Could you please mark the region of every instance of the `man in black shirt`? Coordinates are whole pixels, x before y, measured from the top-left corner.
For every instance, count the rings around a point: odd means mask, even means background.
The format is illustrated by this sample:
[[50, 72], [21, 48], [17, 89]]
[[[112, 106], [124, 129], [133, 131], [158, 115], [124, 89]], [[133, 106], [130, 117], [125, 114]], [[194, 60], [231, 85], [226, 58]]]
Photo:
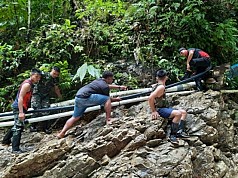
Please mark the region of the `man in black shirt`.
[[[203, 72], [211, 65], [210, 58], [209, 54], [202, 50], [197, 48], [190, 48], [188, 49], [184, 48], [180, 48], [179, 51], [180, 55], [186, 58], [187, 62], [186, 61], [187, 67], [187, 71], [185, 75], [182, 79], [183, 80], [190, 77], [190, 76], [194, 71], [195, 73], [193, 74], [198, 74]], [[206, 76], [203, 76], [195, 79], [197, 89], [201, 91], [205, 89], [204, 88], [202, 85], [202, 84], [201, 80], [206, 78]]]
[[111, 102], [116, 101], [121, 101], [120, 97], [114, 98], [110, 98], [109, 93], [110, 89], [119, 89], [126, 90], [127, 88], [126, 86], [112, 85], [113, 79], [113, 73], [108, 71], [106, 71], [102, 74], [102, 78], [94, 80], [94, 81], [85, 86], [78, 90], [78, 91], [75, 98], [74, 111], [73, 116], [67, 121], [62, 130], [57, 136], [58, 138], [62, 138], [64, 137], [66, 132], [71, 128], [76, 121], [78, 121], [88, 107], [98, 105], [104, 105], [105, 110], [106, 114], [106, 120], [107, 124], [111, 124], [112, 120], [111, 119]]

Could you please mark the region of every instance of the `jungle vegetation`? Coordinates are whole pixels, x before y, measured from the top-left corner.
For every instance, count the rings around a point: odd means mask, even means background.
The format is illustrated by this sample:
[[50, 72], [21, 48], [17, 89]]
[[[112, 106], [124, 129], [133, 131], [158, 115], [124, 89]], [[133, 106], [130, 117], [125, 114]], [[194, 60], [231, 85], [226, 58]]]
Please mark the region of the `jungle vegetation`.
[[[78, 85], [82, 85], [99, 76], [100, 72], [106, 68], [113, 70], [107, 63], [121, 60], [132, 61], [148, 66], [158, 66], [170, 70], [174, 75], [185, 70], [184, 59], [179, 56], [178, 51], [179, 47], [195, 47], [206, 50], [212, 57], [213, 66], [226, 63], [234, 64], [238, 62], [238, 0], [232, 0], [50, 0], [1, 0], [0, 5], [0, 94], [0, 111], [6, 111], [11, 110], [10, 105], [15, 96], [20, 83], [29, 76], [29, 72], [34, 66], [46, 72], [54, 65], [61, 67], [61, 82], [60, 87], [65, 99], [72, 99]], [[237, 78], [228, 82], [229, 88], [238, 88]]]

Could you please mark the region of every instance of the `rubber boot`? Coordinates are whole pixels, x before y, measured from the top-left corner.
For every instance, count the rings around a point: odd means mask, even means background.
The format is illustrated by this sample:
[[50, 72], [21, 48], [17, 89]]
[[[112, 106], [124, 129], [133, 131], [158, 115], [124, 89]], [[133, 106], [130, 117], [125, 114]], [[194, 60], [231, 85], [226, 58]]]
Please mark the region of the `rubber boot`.
[[33, 123], [34, 124], [31, 124], [30, 128], [30, 132], [37, 132], [39, 130], [35, 127], [37, 126]]
[[190, 136], [184, 131], [185, 129], [185, 121], [183, 120], [181, 120], [179, 124], [178, 132], [177, 133], [177, 137], [182, 138], [187, 138]]
[[203, 91], [204, 88], [203, 88], [202, 84], [201, 79], [197, 79], [195, 80], [196, 86], [198, 91]]
[[11, 139], [13, 135], [13, 133], [12, 129], [9, 129], [3, 139], [2, 142], [3, 145], [10, 145], [11, 143]]
[[46, 134], [51, 134], [52, 133], [52, 129], [50, 129], [49, 124], [50, 126], [50, 122], [48, 121], [44, 121], [43, 124], [43, 129]]
[[16, 153], [16, 154], [24, 152], [18, 147], [20, 147], [21, 133], [21, 131], [15, 131], [18, 132], [13, 134], [12, 145], [12, 153]]
[[171, 133], [169, 139], [170, 142], [176, 145], [180, 145], [179, 144], [177, 137], [176, 137], [179, 126], [179, 124], [177, 123], [172, 122], [171, 127]]

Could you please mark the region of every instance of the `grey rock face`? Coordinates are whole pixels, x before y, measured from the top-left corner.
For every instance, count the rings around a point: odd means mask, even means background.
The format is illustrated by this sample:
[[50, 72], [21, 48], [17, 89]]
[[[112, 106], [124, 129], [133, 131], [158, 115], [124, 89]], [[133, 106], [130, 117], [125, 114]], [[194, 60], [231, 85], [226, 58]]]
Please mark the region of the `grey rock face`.
[[[210, 178], [233, 178], [237, 177], [238, 167], [238, 141], [236, 119], [237, 121], [237, 103], [226, 98], [219, 92], [209, 91], [205, 93], [199, 92], [190, 95], [173, 97], [174, 108], [185, 108], [188, 112], [186, 128], [191, 137], [185, 140], [179, 140], [179, 146], [175, 147], [172, 143], [168, 142], [167, 137], [169, 130], [167, 126], [170, 122], [162, 118], [152, 121], [147, 101], [130, 107], [121, 106], [113, 110], [113, 114], [119, 116], [119, 119], [109, 126], [105, 125], [105, 113], [101, 114], [89, 123], [80, 127], [72, 128], [66, 138], [59, 140], [53, 135], [46, 135], [43, 133], [31, 133], [26, 129], [22, 139], [22, 147], [29, 148], [28, 152], [18, 155], [11, 154], [10, 147], [0, 145], [0, 175], [4, 178], [24, 177], [53, 178], [84, 178], [88, 177], [97, 178], [160, 178], [164, 177], [171, 178], [199, 178], [203, 177]], [[1, 137], [4, 134], [2, 130]]]

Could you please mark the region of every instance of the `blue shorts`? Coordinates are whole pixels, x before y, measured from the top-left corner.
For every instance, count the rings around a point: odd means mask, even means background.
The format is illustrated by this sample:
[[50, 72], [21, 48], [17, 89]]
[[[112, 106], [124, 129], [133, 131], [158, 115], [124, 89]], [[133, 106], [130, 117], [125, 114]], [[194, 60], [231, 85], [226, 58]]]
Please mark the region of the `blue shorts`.
[[76, 117], [81, 117], [86, 109], [91, 106], [102, 105], [104, 105], [109, 98], [109, 96], [98, 94], [92, 94], [87, 98], [83, 98], [75, 97], [74, 111], [73, 116], [73, 117], [78, 118]]
[[161, 117], [169, 119], [167, 118], [170, 118], [170, 116], [173, 110], [176, 110], [172, 108], [159, 108], [157, 111]]

